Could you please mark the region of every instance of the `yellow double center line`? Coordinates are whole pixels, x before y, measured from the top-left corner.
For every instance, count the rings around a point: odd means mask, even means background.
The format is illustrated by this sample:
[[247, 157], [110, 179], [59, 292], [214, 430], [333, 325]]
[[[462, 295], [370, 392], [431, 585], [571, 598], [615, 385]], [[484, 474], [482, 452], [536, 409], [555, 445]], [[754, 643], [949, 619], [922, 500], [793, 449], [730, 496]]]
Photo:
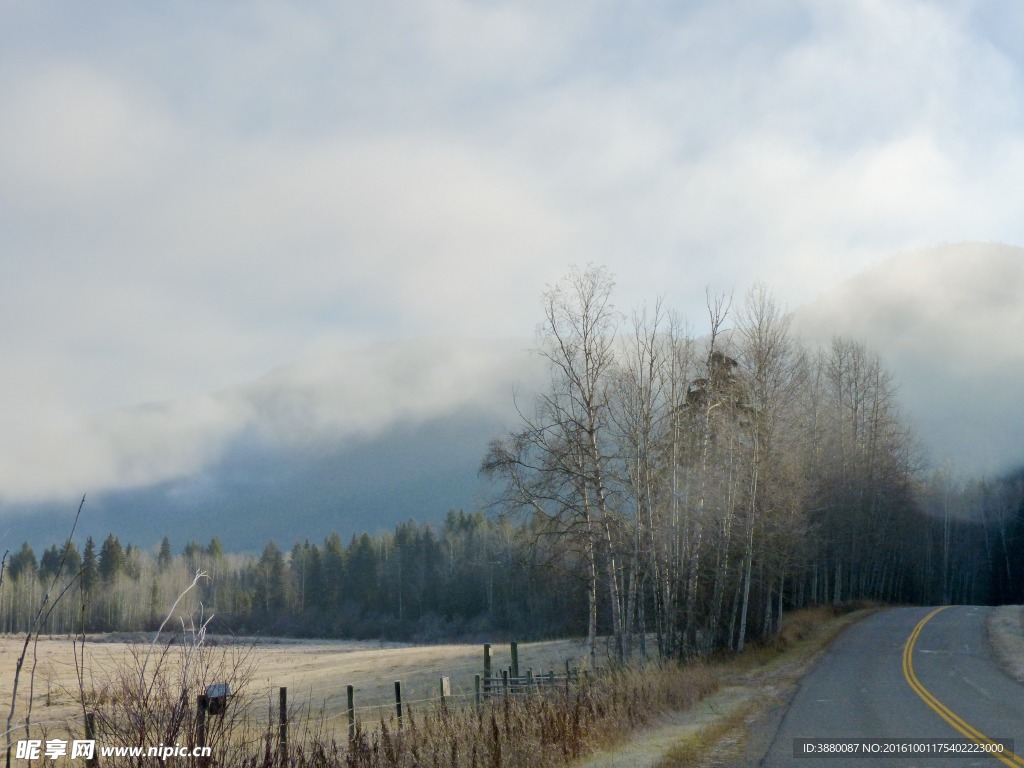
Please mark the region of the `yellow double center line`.
[[[968, 739], [979, 745], [996, 745], [994, 741], [973, 727], [953, 712], [922, 685], [915, 674], [912, 661], [914, 646], [923, 628], [929, 620], [948, 606], [944, 606], [933, 611], [924, 617], [915, 627], [905, 644], [903, 652], [903, 673], [909, 685], [926, 704], [951, 726]], [[1000, 752], [990, 751], [990, 756], [1013, 768], [1024, 768], [1024, 758], [1008, 750]]]

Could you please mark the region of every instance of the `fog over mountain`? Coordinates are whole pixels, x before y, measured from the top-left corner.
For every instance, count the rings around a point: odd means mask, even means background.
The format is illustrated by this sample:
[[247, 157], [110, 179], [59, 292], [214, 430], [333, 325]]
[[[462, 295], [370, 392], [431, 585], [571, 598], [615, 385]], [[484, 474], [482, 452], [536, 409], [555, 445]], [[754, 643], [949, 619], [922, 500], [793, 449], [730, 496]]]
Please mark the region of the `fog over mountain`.
[[286, 547], [297, 539], [320, 539], [334, 530], [344, 535], [388, 529], [401, 519], [439, 520], [451, 509], [473, 509], [483, 504], [486, 490], [476, 471], [490, 439], [514, 422], [516, 390], [534, 390], [542, 370], [527, 341], [453, 341], [418, 339], [360, 349], [325, 349], [308, 358], [283, 365], [253, 383], [202, 397], [147, 405], [99, 415], [76, 443], [64, 445], [66, 477], [56, 479], [61, 492], [49, 495], [29, 481], [0, 500], [0, 537], [48, 544], [65, 533], [82, 490], [89, 494], [79, 530], [82, 538], [114, 532], [123, 540], [149, 547], [168, 534], [179, 548], [188, 538], [206, 542], [216, 534], [232, 549], [254, 549], [273, 538]]
[[947, 462], [960, 475], [994, 474], [1024, 464], [1024, 415], [1020, 396], [1024, 370], [1024, 305], [1020, 298], [1024, 283], [1024, 249], [999, 244], [965, 243], [903, 253], [861, 274], [795, 312], [795, 325], [808, 343], [826, 343], [833, 334], [844, 334], [863, 341], [880, 353], [899, 384], [905, 413], [911, 418], [934, 466]]
[[[486, 501], [489, 489], [476, 474], [488, 440], [516, 424], [515, 393], [524, 409], [544, 378], [543, 365], [525, 340], [481, 341], [418, 339], [367, 348], [324, 348], [309, 357], [286, 364], [249, 384], [207, 395], [101, 414], [81, 430], [81, 439], [63, 446], [65, 474], [46, 485], [10, 482], [0, 502], [0, 533], [9, 541], [27, 539], [41, 547], [63, 536], [81, 492], [89, 494], [80, 534], [102, 537], [112, 530], [122, 539], [148, 548], [168, 534], [177, 549], [193, 538], [204, 542], [218, 534], [229, 549], [255, 549], [273, 537], [283, 546], [307, 538], [317, 540], [335, 529], [343, 535], [387, 529], [402, 519], [440, 520], [450, 508], [474, 509]], [[807, 344], [827, 343], [832, 334], [850, 335], [879, 351], [899, 383], [903, 403], [934, 463], [948, 460], [961, 474], [995, 473], [1024, 461], [1024, 412], [1019, 407], [1020, 382], [1024, 379], [1024, 310], [1017, 297], [1024, 282], [1024, 250], [1004, 245], [962, 244], [908, 253], [892, 258], [794, 311], [795, 326]], [[698, 334], [702, 318], [689, 318]]]

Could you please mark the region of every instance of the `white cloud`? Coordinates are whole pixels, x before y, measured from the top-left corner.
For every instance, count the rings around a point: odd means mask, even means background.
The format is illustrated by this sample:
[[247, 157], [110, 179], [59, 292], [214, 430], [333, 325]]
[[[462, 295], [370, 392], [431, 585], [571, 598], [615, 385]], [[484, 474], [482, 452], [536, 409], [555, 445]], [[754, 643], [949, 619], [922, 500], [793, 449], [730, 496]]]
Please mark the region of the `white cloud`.
[[[246, 381], [337, 334], [359, 342], [427, 335], [527, 335], [536, 321], [537, 294], [574, 263], [605, 263], [617, 277], [622, 308], [659, 293], [700, 322], [705, 284], [724, 291], [764, 277], [792, 307], [897, 250], [966, 238], [1022, 242], [1018, 181], [1023, 174], [1021, 60], [989, 39], [997, 19], [978, 24], [971, 10], [925, 2], [621, 4], [479, 3], [435, 0], [418, 4], [189, 4], [158, 9], [125, 3], [68, 16], [43, 3], [0, 11], [0, 199], [0, 324], [0, 352], [11, 370], [0, 386], [0, 465], [40, 461], [69, 432], [80, 436], [91, 415], [136, 403], [194, 397]], [[36, 423], [53, 419], [53, 438], [34, 437]], [[154, 421], [149, 434], [168, 434]]]
[[260, 442], [279, 447], [307, 448], [334, 444], [356, 437], [374, 437], [393, 427], [414, 427], [426, 421], [474, 409], [512, 420], [514, 385], [531, 392], [541, 372], [539, 359], [528, 354], [528, 342], [508, 341], [477, 342], [425, 339], [360, 348], [337, 339], [251, 383], [215, 393], [103, 412], [85, 419], [71, 412], [46, 414], [24, 430], [4, 433], [20, 446], [12, 461], [0, 463], [0, 502], [11, 504], [56, 498], [74, 498], [85, 492], [141, 487], [188, 477], [217, 464], [236, 441]]
[[471, 408], [507, 413], [512, 411], [513, 382], [528, 389], [536, 385], [541, 367], [537, 359], [528, 355], [527, 342], [506, 341], [473, 343], [434, 339], [421, 339], [407, 343], [381, 345], [364, 349], [330, 347], [276, 371], [237, 392], [240, 399], [250, 404], [258, 434], [272, 443], [299, 444], [357, 436], [374, 436], [394, 425], [414, 426], [425, 420]]
[[113, 412], [85, 419], [73, 413], [51, 414], [46, 418], [39, 418], [27, 430], [25, 423], [15, 424], [16, 429], [5, 433], [6, 439], [17, 442], [18, 450], [13, 453], [8, 446], [6, 459], [0, 467], [0, 501], [18, 502], [77, 497], [87, 492], [115, 488], [125, 488], [165, 481], [195, 472], [218, 458], [227, 442], [241, 423], [236, 404], [214, 395]]
[[159, 156], [169, 143], [169, 128], [155, 108], [111, 79], [85, 65], [68, 62], [47, 62], [42, 69], [23, 79], [6, 78], [0, 119], [5, 127], [0, 147], [0, 171], [6, 179], [0, 189], [0, 194], [20, 207], [28, 204], [51, 211], [55, 209], [67, 215], [67, 208], [89, 204], [98, 197], [105, 198], [115, 191], [124, 194], [128, 185], [136, 188], [149, 182], [147, 175], [160, 165]]

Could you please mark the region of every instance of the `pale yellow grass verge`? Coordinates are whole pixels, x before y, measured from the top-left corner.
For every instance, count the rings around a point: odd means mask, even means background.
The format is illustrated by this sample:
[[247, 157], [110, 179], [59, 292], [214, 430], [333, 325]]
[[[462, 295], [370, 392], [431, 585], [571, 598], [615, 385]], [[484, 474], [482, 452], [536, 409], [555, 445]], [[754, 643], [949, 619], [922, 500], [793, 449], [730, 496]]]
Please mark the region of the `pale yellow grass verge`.
[[995, 656], [1003, 670], [1011, 677], [1024, 685], [1024, 606], [1000, 606], [991, 611], [987, 623], [988, 637]]

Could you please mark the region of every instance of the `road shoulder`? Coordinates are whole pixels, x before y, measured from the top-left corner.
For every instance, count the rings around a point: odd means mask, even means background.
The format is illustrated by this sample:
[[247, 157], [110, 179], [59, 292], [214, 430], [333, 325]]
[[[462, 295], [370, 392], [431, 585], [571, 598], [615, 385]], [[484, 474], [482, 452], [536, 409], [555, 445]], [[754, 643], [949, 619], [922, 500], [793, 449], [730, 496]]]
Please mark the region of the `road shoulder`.
[[797, 689], [799, 681], [820, 658], [825, 650], [844, 629], [871, 614], [876, 609], [865, 609], [834, 617], [821, 624], [784, 650], [773, 655], [758, 652], [713, 666], [722, 683], [720, 689], [687, 711], [665, 716], [657, 723], [636, 734], [630, 742], [614, 750], [595, 755], [580, 764], [578, 768], [674, 768], [684, 766], [715, 768], [719, 766], [757, 765], [770, 746], [789, 701]]

